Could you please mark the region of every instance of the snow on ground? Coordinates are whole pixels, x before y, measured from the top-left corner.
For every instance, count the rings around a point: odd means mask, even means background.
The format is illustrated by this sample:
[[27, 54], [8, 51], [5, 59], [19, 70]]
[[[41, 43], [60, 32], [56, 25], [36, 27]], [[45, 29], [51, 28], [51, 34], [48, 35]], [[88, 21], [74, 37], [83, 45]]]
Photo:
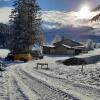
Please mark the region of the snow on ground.
[[55, 56], [51, 55], [45, 55], [43, 61], [45, 60], [50, 62], [48, 63], [52, 62], [50, 63], [55, 62], [58, 60], [62, 60], [70, 58], [72, 56], [66, 56], [62, 55], [64, 56], [58, 55], [53, 55]]
[[[7, 71], [3, 72], [3, 74], [0, 78], [0, 100], [100, 100], [100, 57], [99, 59], [100, 53], [100, 49], [95, 49], [97, 50], [91, 51], [87, 54], [82, 54], [76, 57], [86, 58], [85, 59], [91, 64], [86, 65], [85, 64], [82, 72], [82, 67], [81, 65], [77, 66], [66, 66], [62, 64], [60, 64], [55, 61], [60, 60], [68, 59], [70, 57], [64, 56], [45, 56], [44, 59], [40, 60], [34, 60], [27, 63], [15, 62], [7, 62], [8, 68], [7, 66]], [[42, 70], [39, 66], [38, 70], [36, 67], [38, 62], [44, 62], [48, 63], [49, 67], [49, 69], [46, 68], [46, 66], [43, 66]], [[7, 55], [7, 52], [1, 50], [2, 51], [2, 55], [0, 51], [0, 56], [4, 57], [4, 55]]]
[[9, 52], [10, 54], [10, 51], [6, 49], [0, 49], [0, 58], [5, 58], [8, 54]]
[[[76, 57], [86, 58], [85, 59], [87, 60], [88, 57], [88, 62], [89, 62], [91, 63], [87, 65], [84, 65], [83, 72], [82, 71], [82, 67], [81, 65], [77, 66], [66, 66], [58, 63], [58, 64], [54, 62], [52, 62], [51, 64], [50, 59], [53, 59], [51, 58], [49, 59], [48, 57], [44, 59], [49, 60], [45, 62], [49, 62], [50, 64], [50, 70], [43, 70], [39, 69], [39, 71], [44, 72], [44, 73], [60, 77], [61, 78], [69, 79], [70, 80], [77, 81], [81, 83], [92, 85], [100, 87], [100, 61], [99, 63], [100, 57], [96, 57], [99, 56], [100, 56], [100, 49], [95, 49], [97, 50], [91, 51], [87, 54], [83, 54]], [[61, 58], [58, 58], [60, 57], [56, 58], [55, 57], [55, 61]], [[94, 60], [98, 61], [95, 63], [94, 63], [95, 61]], [[96, 56], [95, 60], [93, 57], [95, 57]], [[68, 57], [65, 58], [68, 59]], [[92, 61], [93, 64], [91, 64]]]
[[86, 54], [82, 54], [75, 57], [77, 57], [86, 59], [87, 62], [91, 64], [94, 64], [100, 61], [100, 49], [97, 49], [90, 51]]
[[[49, 68], [51, 69], [47, 70], [45, 68], [43, 69], [39, 68], [41, 69], [38, 69], [38, 72], [45, 73], [47, 75], [53, 76], [54, 77], [61, 78], [63, 79], [72, 81], [74, 83], [78, 83], [79, 87], [81, 83], [83, 85], [81, 89], [84, 88], [90, 88], [90, 92], [92, 87], [93, 88], [95, 92], [95, 93], [92, 94], [96, 94], [100, 95], [100, 61], [99, 63], [100, 57], [99, 58], [100, 54], [100, 49], [95, 49], [97, 50], [91, 51], [87, 54], [82, 54], [76, 57], [78, 57], [85, 58], [90, 64], [84, 66], [84, 70], [82, 72], [82, 68], [81, 64], [80, 66], [66, 66], [58, 63], [58, 64], [54, 62], [57, 60], [68, 59], [68, 57], [55, 57], [53, 58], [49, 56], [46, 56], [44, 60], [41, 61], [44, 62], [42, 61], [50, 63], [49, 64]], [[36, 68], [36, 63], [35, 65], [33, 64]], [[96, 99], [98, 100], [97, 97]], [[84, 92], [86, 92], [85, 90]], [[40, 63], [40, 60], [39, 61]], [[100, 97], [99, 98], [100, 100]]]

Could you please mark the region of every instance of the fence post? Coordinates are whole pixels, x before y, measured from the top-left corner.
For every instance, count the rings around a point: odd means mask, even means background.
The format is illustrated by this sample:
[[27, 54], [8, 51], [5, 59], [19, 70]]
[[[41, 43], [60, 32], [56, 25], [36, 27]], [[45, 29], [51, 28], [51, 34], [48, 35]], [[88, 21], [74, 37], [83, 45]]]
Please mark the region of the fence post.
[[81, 70], [83, 74], [84, 68], [83, 63], [82, 65], [82, 69]]

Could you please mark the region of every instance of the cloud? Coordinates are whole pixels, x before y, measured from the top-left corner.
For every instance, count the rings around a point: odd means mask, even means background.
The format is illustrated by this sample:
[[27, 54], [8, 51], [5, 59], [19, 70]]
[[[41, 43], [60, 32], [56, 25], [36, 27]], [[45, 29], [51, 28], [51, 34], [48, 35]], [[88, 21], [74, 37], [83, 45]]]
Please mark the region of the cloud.
[[[43, 23], [43, 27], [51, 29], [58, 28], [56, 29], [68, 26], [72, 26], [76, 27], [81, 26], [85, 26], [96, 27], [94, 28], [100, 27], [100, 22], [96, 21], [98, 22], [94, 22], [92, 23], [85, 19], [83, 20], [78, 18], [77, 16], [77, 12], [71, 11], [73, 12], [68, 12], [54, 11], [42, 11], [42, 17]], [[0, 22], [7, 23], [8, 23], [9, 19], [9, 14], [10, 16], [12, 7], [0, 7]], [[97, 14], [99, 12], [92, 12], [91, 15], [91, 17]], [[9, 0], [5, 0], [7, 1]]]
[[[44, 27], [45, 25], [47, 29], [48, 26], [48, 28], [51, 28], [49, 29], [56, 27], [54, 28], [59, 28], [69, 26], [77, 27], [81, 26], [85, 26], [94, 27], [95, 28], [100, 27], [100, 22], [94, 22], [92, 23], [88, 20], [90, 19], [86, 19], [82, 20], [84, 19], [79, 19], [77, 16], [78, 13], [73, 11], [74, 12], [67, 12], [53, 11], [46, 11], [42, 12], [42, 19], [44, 23]], [[91, 18], [100, 12], [91, 12], [90, 17]], [[50, 23], [52, 23], [51, 26], [52, 27], [50, 27]]]
[[0, 10], [0, 22], [4, 23], [8, 23], [9, 19], [9, 15], [11, 14], [11, 9], [13, 8], [9, 7], [1, 7]]

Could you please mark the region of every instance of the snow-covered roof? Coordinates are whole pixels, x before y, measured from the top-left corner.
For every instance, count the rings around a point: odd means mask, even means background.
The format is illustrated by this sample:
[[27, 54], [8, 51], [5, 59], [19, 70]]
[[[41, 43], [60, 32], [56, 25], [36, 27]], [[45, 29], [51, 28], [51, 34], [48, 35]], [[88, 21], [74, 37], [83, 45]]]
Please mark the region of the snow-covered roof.
[[68, 45], [62, 44], [62, 46], [72, 49], [70, 48], [74, 49], [79, 48], [84, 48], [86, 46], [76, 46], [72, 47]]
[[84, 48], [86, 46], [81, 45], [83, 46], [75, 46], [71, 48]]
[[67, 45], [71, 47], [80, 46], [81, 46], [83, 45], [75, 41], [68, 39], [64, 39], [64, 40], [54, 43], [54, 45], [58, 45], [62, 44]]
[[52, 45], [42, 45], [44, 46], [53, 48], [54, 47], [56, 46]]
[[68, 48], [72, 48], [73, 47], [63, 44], [61, 45]]

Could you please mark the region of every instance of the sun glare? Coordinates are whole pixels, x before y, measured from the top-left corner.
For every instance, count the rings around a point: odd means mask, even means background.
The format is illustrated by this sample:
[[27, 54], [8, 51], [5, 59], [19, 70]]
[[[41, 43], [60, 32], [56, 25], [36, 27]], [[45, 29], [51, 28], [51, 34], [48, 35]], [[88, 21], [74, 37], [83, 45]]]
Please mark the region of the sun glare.
[[83, 19], [88, 19], [90, 16], [90, 10], [88, 6], [83, 6], [80, 10], [79, 12], [78, 10], [77, 16], [78, 18]]

